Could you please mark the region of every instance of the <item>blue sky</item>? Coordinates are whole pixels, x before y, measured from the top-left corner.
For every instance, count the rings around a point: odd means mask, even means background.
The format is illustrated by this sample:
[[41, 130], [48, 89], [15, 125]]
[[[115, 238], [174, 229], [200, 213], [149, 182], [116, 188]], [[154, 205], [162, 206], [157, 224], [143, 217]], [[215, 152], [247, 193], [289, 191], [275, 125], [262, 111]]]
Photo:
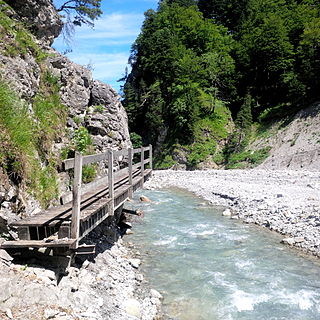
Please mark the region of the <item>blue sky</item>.
[[[95, 23], [94, 29], [86, 26], [76, 27], [74, 36], [71, 43], [72, 52], [67, 55], [71, 60], [82, 65], [89, 65], [92, 67], [93, 77], [109, 84], [117, 90], [119, 90], [121, 83], [117, 82], [124, 74], [130, 52], [131, 45], [139, 34], [142, 23], [144, 19], [144, 12], [150, 8], [156, 9], [158, 4], [158, 0], [102, 0], [102, 9], [104, 13]], [[61, 36], [55, 40], [53, 47], [63, 53], [68, 47]], [[60, 0], [53, 0], [56, 6], [64, 2]]]

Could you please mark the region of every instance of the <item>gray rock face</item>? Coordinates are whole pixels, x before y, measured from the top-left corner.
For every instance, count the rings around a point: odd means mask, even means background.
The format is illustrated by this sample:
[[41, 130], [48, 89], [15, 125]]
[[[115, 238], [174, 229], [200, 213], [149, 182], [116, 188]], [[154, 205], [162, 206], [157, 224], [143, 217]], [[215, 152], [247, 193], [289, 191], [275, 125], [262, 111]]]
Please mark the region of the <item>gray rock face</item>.
[[70, 61], [69, 59], [64, 56], [59, 54], [53, 50], [51, 51], [55, 53], [55, 57], [48, 59], [48, 66], [51, 72], [59, 78], [62, 85], [61, 88], [61, 99], [64, 104], [70, 108], [69, 113], [73, 116], [78, 115], [85, 112], [89, 104], [90, 100], [90, 90], [92, 79], [91, 72], [87, 69]]
[[39, 87], [40, 79], [40, 67], [35, 61], [34, 57], [29, 54], [26, 55], [24, 59], [17, 57], [10, 57], [4, 56], [0, 54], [0, 69], [3, 79], [9, 80], [12, 85], [19, 96], [27, 100], [29, 100], [36, 95]]
[[13, 8], [23, 21], [27, 22], [27, 25], [31, 26], [30, 29], [37, 38], [47, 45], [51, 45], [56, 37], [60, 34], [63, 26], [63, 22], [53, 6], [52, 0], [6, 0], [7, 3]]
[[61, 90], [61, 97], [62, 101], [69, 109], [69, 119], [68, 123], [72, 131], [81, 125], [86, 127], [92, 136], [97, 152], [105, 152], [107, 148], [121, 149], [130, 147], [131, 145], [128, 127], [128, 120], [127, 115], [120, 101], [120, 97], [116, 91], [109, 85], [93, 79], [90, 71], [83, 67], [72, 62], [62, 55], [56, 54], [55, 57], [48, 59], [48, 66], [50, 71], [60, 79], [62, 85]]

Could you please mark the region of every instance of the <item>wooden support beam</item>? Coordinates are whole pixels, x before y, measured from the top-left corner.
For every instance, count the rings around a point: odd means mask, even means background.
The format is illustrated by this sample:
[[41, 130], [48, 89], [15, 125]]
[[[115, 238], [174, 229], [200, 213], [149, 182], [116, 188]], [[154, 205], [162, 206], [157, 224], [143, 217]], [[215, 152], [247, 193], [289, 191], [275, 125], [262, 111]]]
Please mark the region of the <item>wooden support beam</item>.
[[133, 158], [133, 152], [132, 148], [129, 148], [128, 151], [128, 176], [130, 188], [129, 189], [129, 198], [133, 199], [132, 198], [133, 194], [132, 185], [132, 174], [133, 168], [132, 164]]
[[71, 238], [76, 240], [75, 246], [75, 250], [76, 249], [78, 245], [78, 241], [80, 233], [80, 213], [81, 197], [81, 193], [82, 171], [82, 156], [80, 152], [76, 152], [75, 154], [74, 165], [74, 172], [73, 195], [72, 212], [71, 231]]
[[144, 176], [144, 147], [141, 147], [141, 176]]
[[18, 238], [21, 240], [30, 240], [30, 236], [29, 227], [18, 227]]
[[58, 239], [71, 238], [71, 235], [70, 230], [71, 232], [70, 226], [71, 222], [69, 221], [64, 221], [59, 228], [58, 235]]
[[110, 206], [110, 214], [113, 215], [114, 213], [114, 181], [113, 162], [114, 157], [113, 153], [113, 150], [109, 149], [108, 150], [108, 184], [109, 194], [109, 198], [112, 199]]
[[149, 148], [149, 160], [150, 168], [152, 171], [153, 167], [153, 158], [152, 151], [153, 153], [152, 146], [150, 143]]

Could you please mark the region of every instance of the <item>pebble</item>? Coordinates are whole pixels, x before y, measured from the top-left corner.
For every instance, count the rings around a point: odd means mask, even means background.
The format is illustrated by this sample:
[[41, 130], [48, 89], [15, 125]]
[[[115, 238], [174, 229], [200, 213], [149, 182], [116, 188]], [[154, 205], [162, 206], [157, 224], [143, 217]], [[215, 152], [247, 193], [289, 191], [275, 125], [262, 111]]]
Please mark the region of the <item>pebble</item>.
[[141, 260], [139, 259], [129, 259], [129, 262], [133, 268], [138, 269], [141, 263]]

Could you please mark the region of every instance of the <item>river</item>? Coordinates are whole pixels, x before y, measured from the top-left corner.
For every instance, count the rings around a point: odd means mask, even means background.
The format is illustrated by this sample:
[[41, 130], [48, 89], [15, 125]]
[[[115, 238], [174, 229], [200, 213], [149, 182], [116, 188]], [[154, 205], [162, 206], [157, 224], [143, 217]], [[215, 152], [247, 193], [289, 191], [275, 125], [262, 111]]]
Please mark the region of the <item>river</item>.
[[[137, 218], [133, 229], [134, 233], [126, 238], [138, 247], [143, 259], [142, 271], [152, 287], [161, 292], [164, 297], [163, 307], [168, 319], [191, 320], [236, 320], [240, 319], [251, 320], [320, 320], [320, 265], [315, 261], [303, 257], [292, 249], [280, 244], [281, 236], [272, 232], [253, 225], [249, 225], [222, 216], [223, 209], [210, 206], [202, 200], [186, 192], [175, 190], [154, 191], [144, 190], [136, 194], [132, 206], [145, 212], [144, 219]], [[138, 202], [138, 197], [142, 194], [150, 198], [152, 202]]]

